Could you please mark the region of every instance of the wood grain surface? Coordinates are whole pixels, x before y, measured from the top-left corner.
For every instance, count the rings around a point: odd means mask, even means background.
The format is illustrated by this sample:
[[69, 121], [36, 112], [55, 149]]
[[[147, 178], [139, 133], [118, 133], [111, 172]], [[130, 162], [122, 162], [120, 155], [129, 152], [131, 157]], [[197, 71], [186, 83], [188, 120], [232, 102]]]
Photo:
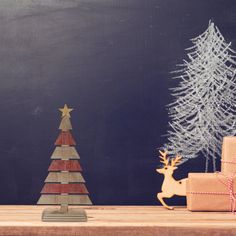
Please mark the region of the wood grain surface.
[[61, 121], [59, 128], [60, 130], [65, 131], [72, 130], [72, 125], [71, 124], [70, 117], [68, 116], [64, 116]]
[[78, 161], [76, 160], [53, 160], [48, 169], [48, 171], [82, 171], [82, 169]]
[[52, 194], [59, 194], [63, 193], [74, 194], [88, 194], [88, 191], [85, 185], [83, 184], [78, 183], [72, 184], [62, 184], [46, 183], [43, 188], [41, 192], [41, 193]]
[[76, 147], [68, 146], [64, 146], [60, 147], [56, 147], [54, 151], [51, 156], [51, 159], [80, 159], [79, 155], [75, 148]]
[[177, 210], [170, 211], [158, 206], [97, 206], [81, 207], [87, 211], [88, 218], [88, 222], [74, 223], [59, 223], [41, 222], [41, 216], [43, 209], [48, 208], [44, 206], [0, 206], [0, 235], [9, 235], [13, 236], [18, 235], [20, 236], [25, 235], [38, 236], [42, 235], [67, 236], [71, 235], [75, 236], [134, 236], [147, 236], [160, 235], [164, 236], [175, 235], [175, 236], [182, 235], [186, 236], [191, 235], [196, 235], [200, 236], [207, 235], [227, 236], [236, 235], [236, 215], [229, 213], [216, 212], [206, 213], [193, 213], [186, 210], [186, 208], [174, 208]]
[[55, 143], [55, 145], [72, 145], [72, 146], [76, 145], [76, 143], [71, 133], [69, 132], [71, 131], [62, 131], [59, 135]]
[[65, 195], [43, 194], [39, 199], [37, 203], [37, 204], [42, 205], [58, 205], [62, 204], [77, 205], [92, 205], [92, 203], [88, 195]]
[[63, 182], [76, 183], [84, 183], [85, 181], [81, 173], [77, 172], [50, 172], [47, 177], [45, 181], [45, 182], [50, 183], [50, 182], [53, 183], [59, 182], [59, 183]]

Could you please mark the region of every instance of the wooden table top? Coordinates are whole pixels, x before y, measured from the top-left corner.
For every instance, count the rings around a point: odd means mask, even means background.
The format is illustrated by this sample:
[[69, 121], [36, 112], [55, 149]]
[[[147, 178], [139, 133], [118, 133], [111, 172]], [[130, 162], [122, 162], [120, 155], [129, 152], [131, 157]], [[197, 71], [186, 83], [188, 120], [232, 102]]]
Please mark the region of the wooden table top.
[[189, 212], [183, 207], [178, 207], [172, 211], [159, 206], [93, 206], [85, 207], [88, 217], [88, 222], [75, 223], [61, 222], [63, 223], [45, 222], [41, 222], [41, 214], [45, 206], [8, 206], [2, 205], [0, 208], [0, 235], [30, 235], [65, 236], [69, 235], [73, 236], [77, 235], [82, 236], [107, 236], [129, 236], [136, 235], [134, 236], [167, 235], [218, 235], [236, 235], [236, 215], [228, 212], [218, 213], [220, 212]]

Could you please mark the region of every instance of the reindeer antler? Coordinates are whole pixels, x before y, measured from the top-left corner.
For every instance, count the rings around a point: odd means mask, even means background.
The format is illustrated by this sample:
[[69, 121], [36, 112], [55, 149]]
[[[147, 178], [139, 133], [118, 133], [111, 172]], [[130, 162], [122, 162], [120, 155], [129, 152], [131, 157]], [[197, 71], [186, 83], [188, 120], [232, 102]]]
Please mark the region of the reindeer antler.
[[182, 158], [182, 157], [178, 155], [176, 155], [176, 157], [171, 160], [171, 166], [173, 167], [180, 163]]
[[166, 158], [168, 152], [167, 151], [166, 149], [164, 152], [163, 152], [159, 150], [160, 155], [161, 153], [160, 160], [161, 158], [160, 162], [164, 164], [166, 166], [167, 166], [169, 162], [169, 158]]

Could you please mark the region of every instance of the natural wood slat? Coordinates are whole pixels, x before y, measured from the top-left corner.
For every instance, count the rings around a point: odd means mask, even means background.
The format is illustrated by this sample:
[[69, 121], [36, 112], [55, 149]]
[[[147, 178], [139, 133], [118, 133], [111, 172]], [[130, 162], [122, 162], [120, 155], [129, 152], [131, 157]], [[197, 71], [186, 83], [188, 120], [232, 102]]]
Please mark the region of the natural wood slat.
[[59, 128], [60, 130], [65, 131], [72, 130], [72, 127], [70, 119], [68, 116], [66, 116], [62, 118]]
[[80, 159], [79, 155], [76, 150], [75, 147], [69, 146], [63, 146], [59, 147], [56, 147], [54, 151], [51, 156], [51, 159]]
[[[23, 236], [69, 236], [73, 235], [82, 236], [149, 236], [157, 235], [166, 236], [182, 236], [204, 236], [208, 235], [227, 236], [232, 236], [236, 235], [236, 216], [228, 212], [195, 212], [193, 213], [186, 210], [186, 208], [177, 208], [173, 211], [166, 210], [162, 207], [156, 206], [86, 206], [82, 207], [74, 206], [74, 208], [85, 208], [88, 216], [88, 222], [75, 223], [47, 222], [41, 222], [41, 216], [43, 209], [48, 208], [44, 206], [6, 206], [2, 205], [0, 208], [0, 235]], [[57, 206], [51, 206], [57, 210]]]
[[71, 183], [75, 182], [84, 183], [85, 181], [81, 173], [77, 172], [50, 172], [47, 177], [45, 181], [47, 183], [55, 183], [59, 182], [59, 183], [63, 182], [67, 182]]
[[56, 184], [46, 183], [43, 188], [41, 192], [43, 194], [59, 194], [63, 193], [74, 194], [88, 194], [88, 191], [85, 185], [83, 184]]
[[78, 205], [91, 205], [92, 203], [90, 199], [87, 195], [57, 195], [49, 194], [51, 195], [43, 194], [38, 201], [37, 204], [44, 205], [57, 205], [61, 204]]
[[48, 169], [49, 173], [51, 171], [82, 171], [82, 169], [78, 161], [76, 160], [53, 160]]

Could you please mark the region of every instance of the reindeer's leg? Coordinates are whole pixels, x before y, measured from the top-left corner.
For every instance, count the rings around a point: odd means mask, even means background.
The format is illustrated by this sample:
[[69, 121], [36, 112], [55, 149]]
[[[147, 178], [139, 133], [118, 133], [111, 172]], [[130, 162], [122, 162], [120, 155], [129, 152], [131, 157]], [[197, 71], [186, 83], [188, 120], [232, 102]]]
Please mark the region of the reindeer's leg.
[[165, 193], [161, 192], [162, 193], [158, 193], [157, 196], [158, 200], [160, 201], [163, 206], [170, 210], [173, 210], [174, 208], [169, 206], [164, 202], [163, 198], [169, 198], [173, 196], [174, 195], [166, 195]]

